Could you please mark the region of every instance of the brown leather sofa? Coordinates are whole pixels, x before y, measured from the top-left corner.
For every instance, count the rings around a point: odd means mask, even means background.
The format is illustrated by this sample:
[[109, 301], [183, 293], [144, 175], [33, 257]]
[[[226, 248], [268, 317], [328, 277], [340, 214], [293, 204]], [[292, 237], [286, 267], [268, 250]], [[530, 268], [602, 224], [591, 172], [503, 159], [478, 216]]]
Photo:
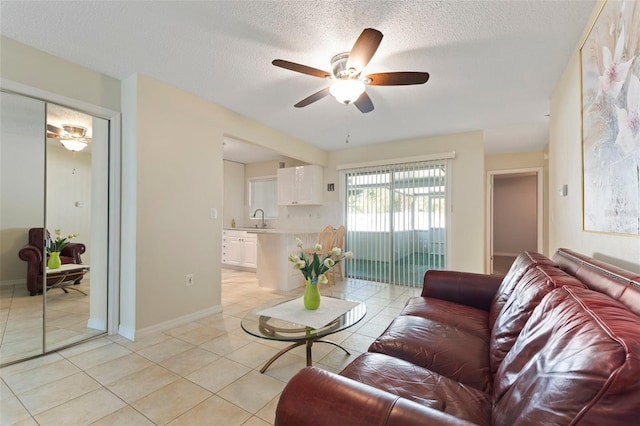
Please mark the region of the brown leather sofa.
[[[46, 259], [43, 259], [43, 250], [46, 241], [51, 238], [49, 231], [42, 228], [31, 228], [28, 233], [28, 244], [23, 247], [19, 250], [19, 258], [27, 262], [27, 287], [31, 296], [41, 293], [43, 288], [43, 264]], [[85, 244], [80, 243], [69, 243], [61, 252], [60, 257], [62, 264], [82, 264], [81, 256], [86, 250]], [[69, 274], [68, 279], [78, 285], [84, 274]], [[47, 286], [53, 285], [60, 280], [57, 278], [47, 278]]]
[[565, 249], [559, 249], [552, 260], [536, 253], [525, 252], [518, 257], [505, 277], [447, 271], [429, 271], [425, 274], [422, 295], [409, 300], [401, 313], [370, 347], [368, 352], [358, 357], [337, 375], [311, 366], [303, 369], [291, 379], [281, 395], [276, 412], [275, 425], [423, 425], [427, 424], [532, 425], [549, 424], [568, 425], [637, 424], [640, 413], [640, 275]]

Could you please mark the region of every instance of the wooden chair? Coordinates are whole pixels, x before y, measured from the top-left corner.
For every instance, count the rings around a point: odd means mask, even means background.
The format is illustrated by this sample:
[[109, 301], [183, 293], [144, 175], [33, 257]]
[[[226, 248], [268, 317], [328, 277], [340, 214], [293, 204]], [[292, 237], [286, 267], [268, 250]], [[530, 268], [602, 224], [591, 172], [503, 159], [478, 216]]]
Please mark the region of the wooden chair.
[[[322, 250], [318, 254], [319, 257], [322, 258], [330, 253], [332, 249], [335, 245], [335, 229], [331, 225], [327, 225], [320, 233], [318, 239], [318, 244], [322, 245]], [[309, 248], [305, 250], [305, 254], [309, 255], [313, 255], [315, 252], [313, 248]], [[331, 285], [331, 280], [329, 275], [333, 273], [333, 267], [326, 276], [329, 280], [329, 285]]]

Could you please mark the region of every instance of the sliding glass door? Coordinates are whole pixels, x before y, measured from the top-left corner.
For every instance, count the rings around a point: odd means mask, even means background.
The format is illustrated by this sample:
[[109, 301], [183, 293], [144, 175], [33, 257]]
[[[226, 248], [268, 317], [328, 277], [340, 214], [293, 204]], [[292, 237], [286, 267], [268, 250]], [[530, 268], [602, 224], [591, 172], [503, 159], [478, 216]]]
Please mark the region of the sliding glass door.
[[354, 253], [354, 258], [347, 263], [347, 277], [410, 286], [420, 286], [426, 269], [441, 269], [445, 268], [446, 238], [446, 207], [447, 203], [446, 184], [446, 161], [434, 161], [351, 170], [346, 172], [346, 206], [347, 248]]

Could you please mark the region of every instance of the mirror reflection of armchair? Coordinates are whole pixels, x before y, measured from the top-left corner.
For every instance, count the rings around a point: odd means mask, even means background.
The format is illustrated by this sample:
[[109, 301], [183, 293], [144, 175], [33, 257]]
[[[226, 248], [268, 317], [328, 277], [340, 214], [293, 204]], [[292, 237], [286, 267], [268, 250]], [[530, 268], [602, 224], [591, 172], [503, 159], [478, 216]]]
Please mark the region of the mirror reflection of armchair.
[[[28, 233], [29, 239], [29, 243], [19, 250], [19, 258], [27, 262], [27, 287], [32, 297], [43, 290], [43, 264], [47, 259], [43, 257], [43, 250], [46, 241], [50, 240], [50, 236], [49, 231], [39, 228], [31, 228]], [[60, 257], [62, 264], [82, 264], [81, 256], [86, 250], [85, 244], [80, 243], [69, 243], [61, 252]], [[77, 274], [69, 274], [69, 281], [74, 281], [75, 284], [79, 284], [83, 276], [82, 271]], [[55, 278], [47, 279], [47, 286], [55, 284], [59, 280]]]

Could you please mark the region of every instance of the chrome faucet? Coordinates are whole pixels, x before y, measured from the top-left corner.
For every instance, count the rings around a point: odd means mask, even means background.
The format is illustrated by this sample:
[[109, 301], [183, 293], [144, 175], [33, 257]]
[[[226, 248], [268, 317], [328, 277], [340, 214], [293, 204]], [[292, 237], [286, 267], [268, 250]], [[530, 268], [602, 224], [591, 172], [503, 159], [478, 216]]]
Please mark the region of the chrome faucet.
[[[261, 211], [261, 227], [264, 228], [267, 226], [264, 219], [264, 211], [261, 209], [256, 209], [253, 214], [254, 219], [259, 211], [260, 213]], [[257, 225], [256, 226], [257, 228]]]

